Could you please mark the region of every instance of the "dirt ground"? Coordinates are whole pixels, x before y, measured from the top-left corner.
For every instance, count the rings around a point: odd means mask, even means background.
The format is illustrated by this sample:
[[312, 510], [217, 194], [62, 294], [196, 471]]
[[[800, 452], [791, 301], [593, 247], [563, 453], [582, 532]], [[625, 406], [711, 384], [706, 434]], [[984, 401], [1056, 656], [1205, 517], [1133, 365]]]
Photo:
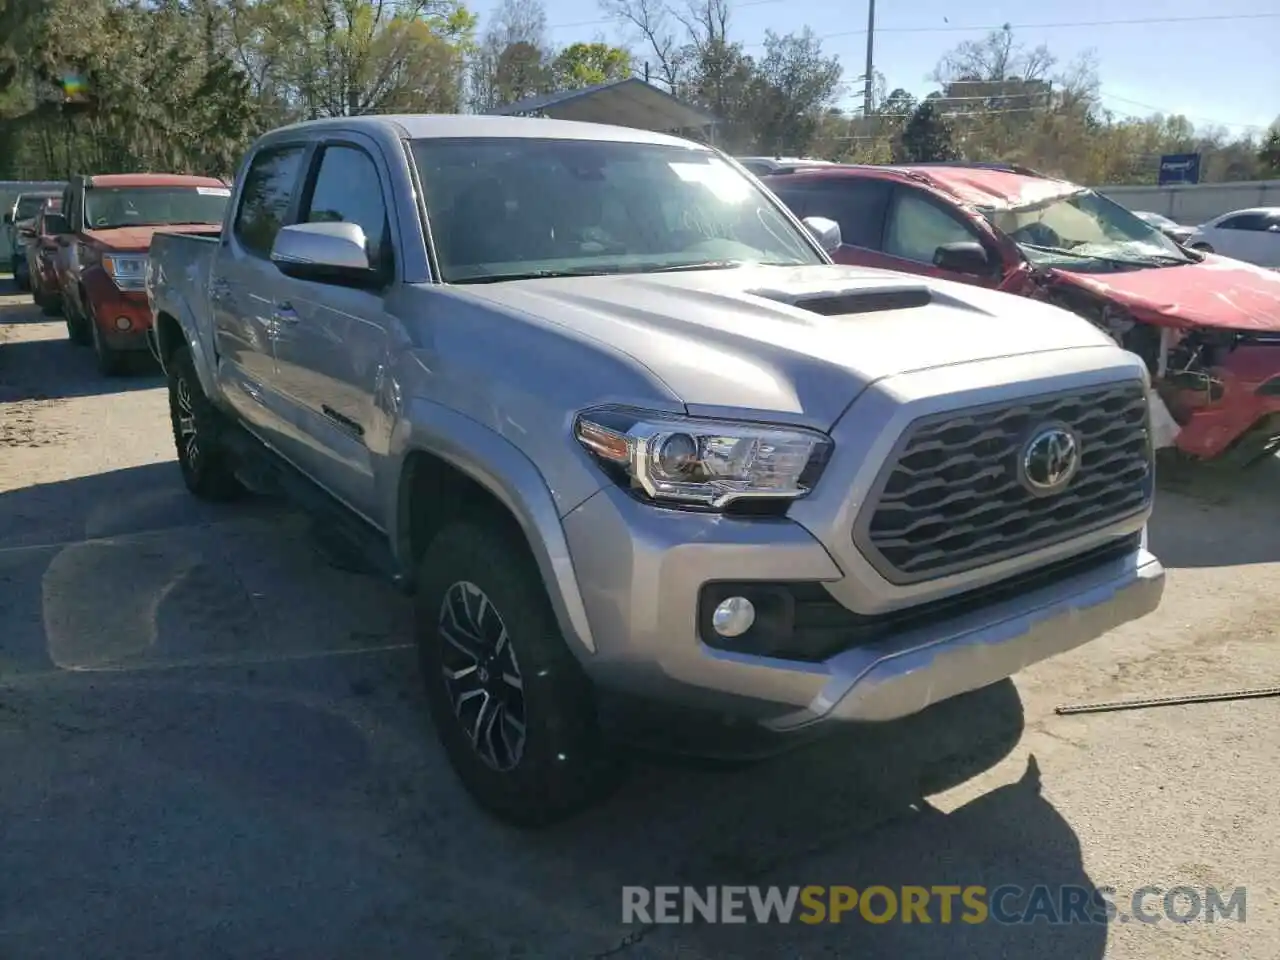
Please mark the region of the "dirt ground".
[[[1280, 955], [1280, 698], [1058, 718], [1055, 704], [1280, 685], [1276, 594], [1280, 586], [1280, 462], [1235, 479], [1166, 481], [1151, 530], [1151, 545], [1170, 570], [1162, 609], [1074, 653], [904, 723], [857, 731], [778, 760], [737, 770], [641, 760], [616, 799], [553, 831], [528, 836], [494, 824], [469, 805], [430, 734], [408, 640], [406, 602], [384, 585], [326, 565], [303, 518], [272, 501], [213, 508], [188, 498], [173, 463], [164, 392], [153, 373], [108, 382], [95, 373], [89, 351], [69, 345], [62, 323], [42, 320], [24, 296], [0, 295], [0, 818], [0, 958], [292, 958], [527, 957], [652, 959], [820, 957], [1273, 958]], [[1118, 906], [1140, 886], [1248, 887], [1246, 922], [1000, 926], [847, 922], [825, 926], [623, 925], [623, 885], [681, 884], [1060, 885], [1115, 889]]]

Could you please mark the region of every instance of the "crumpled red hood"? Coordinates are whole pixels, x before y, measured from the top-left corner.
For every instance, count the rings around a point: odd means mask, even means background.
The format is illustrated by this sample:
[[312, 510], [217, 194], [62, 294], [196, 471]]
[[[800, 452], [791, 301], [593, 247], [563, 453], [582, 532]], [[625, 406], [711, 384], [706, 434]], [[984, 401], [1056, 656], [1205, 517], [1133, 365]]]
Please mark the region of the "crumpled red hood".
[[1132, 310], [1136, 316], [1147, 321], [1182, 327], [1195, 326], [1280, 332], [1280, 272], [1267, 270], [1248, 264], [1211, 254], [1201, 263], [1104, 274], [1085, 274], [1059, 270], [1052, 271], [1058, 279], [1086, 289]]
[[85, 236], [104, 249], [122, 252], [144, 252], [148, 250], [153, 236], [156, 232], [201, 233], [219, 229], [221, 224], [184, 224], [180, 225], [165, 225], [126, 227], [86, 231]]

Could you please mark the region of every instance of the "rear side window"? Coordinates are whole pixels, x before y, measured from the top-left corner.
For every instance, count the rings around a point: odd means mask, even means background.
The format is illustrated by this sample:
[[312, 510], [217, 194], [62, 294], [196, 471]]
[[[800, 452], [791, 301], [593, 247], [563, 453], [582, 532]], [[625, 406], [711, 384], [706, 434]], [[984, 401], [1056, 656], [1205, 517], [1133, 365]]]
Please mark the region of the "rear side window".
[[269, 256], [277, 233], [285, 224], [292, 194], [301, 172], [301, 165], [305, 147], [298, 145], [264, 150], [255, 156], [246, 172], [233, 227], [235, 238], [249, 251], [264, 258]]
[[842, 244], [878, 251], [882, 248], [882, 239], [886, 213], [891, 193], [891, 186], [887, 181], [843, 179], [808, 184], [805, 190], [804, 216], [817, 216], [833, 220], [840, 225]]

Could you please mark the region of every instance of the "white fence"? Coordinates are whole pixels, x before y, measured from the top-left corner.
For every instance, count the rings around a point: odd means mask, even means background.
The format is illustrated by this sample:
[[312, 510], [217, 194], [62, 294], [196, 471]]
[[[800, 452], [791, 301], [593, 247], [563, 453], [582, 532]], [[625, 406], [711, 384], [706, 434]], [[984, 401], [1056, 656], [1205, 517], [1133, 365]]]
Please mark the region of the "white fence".
[[1165, 186], [1106, 186], [1094, 188], [1100, 193], [1131, 210], [1148, 211], [1164, 215], [1181, 224], [1197, 225], [1229, 211], [1260, 206], [1280, 206], [1280, 180]]

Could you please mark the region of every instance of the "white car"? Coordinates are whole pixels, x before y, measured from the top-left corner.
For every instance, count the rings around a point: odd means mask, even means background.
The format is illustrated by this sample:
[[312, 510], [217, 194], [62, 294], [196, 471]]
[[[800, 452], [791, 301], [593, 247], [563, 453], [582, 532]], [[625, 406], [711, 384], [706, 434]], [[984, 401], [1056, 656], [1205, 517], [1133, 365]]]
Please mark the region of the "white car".
[[1198, 227], [1184, 243], [1190, 247], [1215, 253], [1265, 267], [1280, 268], [1280, 207], [1261, 207], [1234, 211], [1224, 214]]

